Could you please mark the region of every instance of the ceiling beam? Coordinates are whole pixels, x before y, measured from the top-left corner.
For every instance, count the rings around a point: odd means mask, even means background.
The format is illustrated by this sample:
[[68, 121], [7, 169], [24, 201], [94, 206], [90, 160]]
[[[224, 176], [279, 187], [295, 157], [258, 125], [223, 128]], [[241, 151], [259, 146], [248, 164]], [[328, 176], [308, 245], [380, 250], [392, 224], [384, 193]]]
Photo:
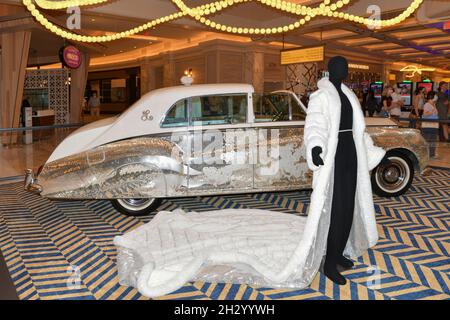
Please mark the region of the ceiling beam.
[[5, 17], [1, 17], [0, 20], [0, 34], [3, 33], [9, 33], [17, 31], [29, 30], [36, 27], [35, 21], [29, 15], [25, 14], [26, 15], [22, 14], [18, 15]]
[[405, 40], [401, 40], [391, 36], [387, 34], [381, 34], [377, 32], [369, 30], [370, 29], [360, 27], [349, 23], [342, 28], [368, 37], [372, 37], [383, 41], [397, 44], [402, 46], [411, 48], [427, 53], [437, 56], [443, 56], [447, 59], [450, 59], [450, 55], [446, 54], [439, 50], [433, 50], [422, 45], [419, 45], [409, 41]]
[[[415, 64], [420, 63], [415, 57], [411, 58], [406, 57], [402, 57], [398, 54], [387, 54], [382, 51], [384, 50], [369, 50], [361, 46], [349, 46], [341, 44], [336, 42], [337, 39], [329, 39], [322, 41], [309, 37], [295, 34], [289, 35], [289, 34], [285, 36], [284, 40], [289, 43], [298, 44], [302, 46], [309, 45], [321, 45], [325, 44], [327, 48], [344, 51], [356, 53], [365, 56], [375, 57], [382, 61], [389, 62], [402, 61]], [[381, 39], [375, 38], [381, 40], [387, 43], [394, 43], [401, 46], [405, 47], [405, 51], [407, 49], [416, 49], [414, 48], [408, 48], [404, 46], [404, 42], [399, 40], [392, 42], [388, 40]], [[444, 62], [448, 61], [448, 58], [444, 55], [445, 56], [440, 56], [432, 55], [433, 58], [445, 59]], [[372, 36], [370, 34], [359, 35], [361, 36], [368, 37]], [[308, 44], [304, 43], [308, 40]], [[349, 31], [356, 30], [352, 28], [353, 29]], [[425, 53], [429, 54], [428, 52]]]
[[397, 25], [399, 26], [395, 29], [379, 30], [378, 33], [384, 34], [388, 34], [392, 33], [401, 32], [416, 31], [423, 30], [425, 27], [423, 25], [405, 26]]
[[407, 35], [401, 38], [397, 38], [397, 37], [393, 35], [389, 35], [396, 38], [400, 40], [411, 41], [419, 40], [425, 38], [434, 38], [449, 37], [449, 34], [445, 34], [445, 33], [443, 34], [426, 34], [418, 35], [420, 34], [412, 35]]
[[419, 44], [419, 45], [424, 46], [429, 46], [443, 44], [447, 44], [449, 43], [449, 39], [445, 39], [436, 41], [428, 42], [427, 42], [422, 45], [423, 44]]

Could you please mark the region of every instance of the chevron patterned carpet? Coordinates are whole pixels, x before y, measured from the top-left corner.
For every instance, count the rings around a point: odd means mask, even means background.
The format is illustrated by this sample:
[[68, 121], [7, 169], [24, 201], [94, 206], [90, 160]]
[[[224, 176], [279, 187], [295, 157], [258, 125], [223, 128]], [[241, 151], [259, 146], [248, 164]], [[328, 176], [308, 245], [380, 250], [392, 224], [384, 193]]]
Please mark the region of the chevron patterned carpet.
[[[411, 189], [405, 196], [389, 199], [375, 197], [378, 227], [380, 239], [376, 247], [370, 250], [356, 262], [355, 268], [344, 273], [349, 280], [345, 286], [336, 286], [319, 272], [310, 287], [302, 290], [261, 288], [239, 285], [216, 283], [189, 283], [176, 292], [159, 299], [382, 299], [450, 299], [450, 229], [450, 170], [436, 168], [430, 176], [416, 178]], [[0, 246], [20, 299], [145, 299], [135, 289], [119, 286], [115, 262], [116, 252], [111, 240], [115, 235], [122, 234], [148, 221], [153, 217], [137, 218], [127, 217], [118, 213], [107, 201], [62, 202], [49, 200], [24, 192], [21, 184], [0, 185]], [[165, 201], [158, 210], [172, 210], [176, 208], [201, 211], [214, 209], [247, 207], [268, 209], [294, 214], [306, 214], [309, 202], [309, 191], [296, 192], [269, 193], [176, 199]]]

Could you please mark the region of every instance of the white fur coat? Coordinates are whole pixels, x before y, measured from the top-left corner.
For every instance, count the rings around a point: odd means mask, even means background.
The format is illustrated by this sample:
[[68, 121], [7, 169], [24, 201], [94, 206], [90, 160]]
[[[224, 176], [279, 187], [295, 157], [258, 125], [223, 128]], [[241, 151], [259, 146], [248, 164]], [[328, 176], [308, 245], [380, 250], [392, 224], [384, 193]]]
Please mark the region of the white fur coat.
[[[337, 146], [341, 112], [341, 104], [339, 95], [335, 87], [326, 77], [318, 81], [318, 90], [311, 95], [308, 107], [304, 135], [304, 140], [306, 148], [308, 166], [313, 172], [313, 190], [309, 212], [309, 216], [329, 216], [331, 208], [331, 201], [333, 196], [334, 160]], [[353, 223], [349, 239], [344, 252], [347, 256], [357, 257], [370, 247], [376, 244], [378, 238], [369, 172], [381, 161], [386, 151], [379, 147], [375, 146], [369, 134], [365, 132], [365, 121], [359, 101], [355, 94], [346, 85], [342, 84], [342, 89], [351, 103], [353, 111], [353, 134], [357, 155], [357, 188], [355, 196], [355, 207]], [[312, 162], [311, 150], [318, 145], [323, 149], [321, 156], [325, 165], [317, 167]]]

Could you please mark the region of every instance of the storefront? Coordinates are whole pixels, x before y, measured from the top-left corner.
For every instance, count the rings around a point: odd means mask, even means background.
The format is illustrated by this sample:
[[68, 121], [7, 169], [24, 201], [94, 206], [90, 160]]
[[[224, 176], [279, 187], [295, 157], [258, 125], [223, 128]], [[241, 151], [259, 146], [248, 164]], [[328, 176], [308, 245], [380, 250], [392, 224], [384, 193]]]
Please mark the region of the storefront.
[[[132, 68], [113, 70], [89, 72], [86, 85], [85, 98], [87, 102], [94, 92], [100, 97], [100, 112], [104, 114], [116, 114], [122, 112], [140, 98], [141, 95], [140, 90], [141, 85], [140, 81], [140, 68], [136, 67]], [[87, 107], [84, 112], [88, 112]]]

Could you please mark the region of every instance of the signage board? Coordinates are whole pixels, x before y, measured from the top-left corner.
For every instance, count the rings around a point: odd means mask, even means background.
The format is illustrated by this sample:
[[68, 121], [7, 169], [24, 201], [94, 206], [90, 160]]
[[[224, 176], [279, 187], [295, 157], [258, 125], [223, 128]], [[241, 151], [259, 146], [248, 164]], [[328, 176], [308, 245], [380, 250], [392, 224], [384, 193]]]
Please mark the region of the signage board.
[[296, 64], [304, 63], [319, 62], [324, 60], [324, 46], [318, 46], [316, 47], [307, 47], [303, 48], [289, 49], [281, 51], [281, 65]]

